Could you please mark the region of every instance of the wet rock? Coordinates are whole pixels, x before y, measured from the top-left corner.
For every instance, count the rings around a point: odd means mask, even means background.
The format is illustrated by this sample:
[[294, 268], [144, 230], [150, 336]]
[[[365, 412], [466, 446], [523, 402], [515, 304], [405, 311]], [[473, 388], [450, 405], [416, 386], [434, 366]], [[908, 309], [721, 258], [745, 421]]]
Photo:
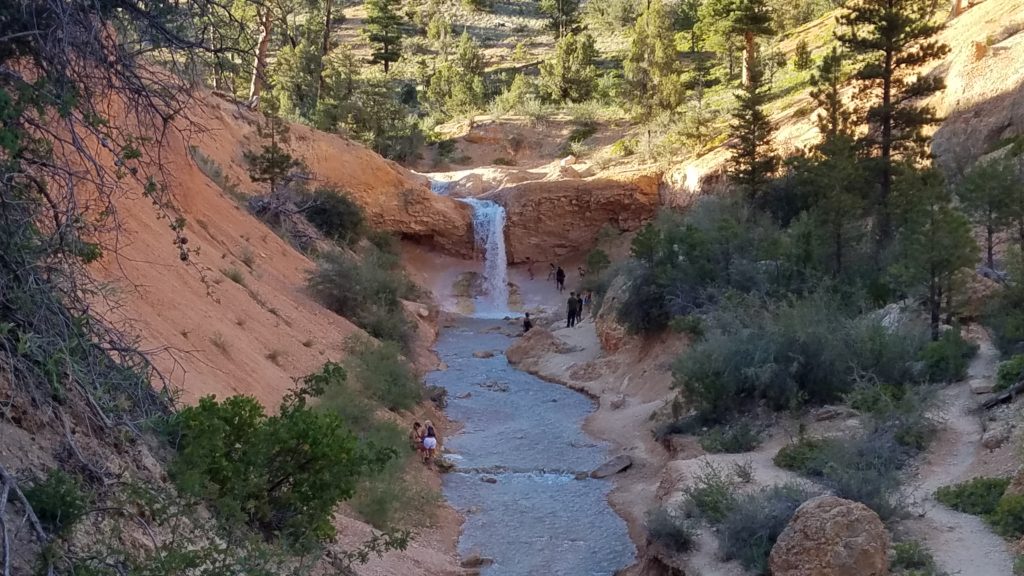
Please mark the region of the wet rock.
[[986, 378], [982, 379], [970, 379], [969, 385], [972, 392], [976, 394], [987, 394], [993, 392], [995, 383], [993, 379]]
[[586, 472], [578, 472], [574, 474], [574, 479], [577, 480], [584, 480], [589, 478], [590, 474]]
[[482, 350], [480, 351], [476, 351], [472, 354], [474, 358], [483, 359], [491, 358], [495, 355], [494, 351], [488, 350]]
[[889, 534], [877, 514], [862, 504], [832, 496], [818, 496], [800, 506], [772, 548], [769, 559], [770, 573], [774, 576], [883, 576], [888, 574], [888, 551], [890, 543]]
[[471, 554], [461, 561], [460, 566], [468, 569], [479, 568], [493, 564], [493, 559], [475, 554]]
[[471, 397], [473, 393], [469, 392], [465, 392], [456, 396], [457, 399], [467, 399]]
[[437, 458], [435, 461], [435, 465], [438, 471], [444, 473], [450, 473], [456, 469], [456, 465], [452, 462], [446, 459], [442, 458]]
[[448, 392], [446, 388], [439, 386], [433, 385], [427, 387], [426, 392], [427, 396], [432, 403], [440, 409], [444, 409], [447, 405], [447, 396]]
[[551, 353], [565, 354], [574, 350], [574, 348], [557, 337], [550, 331], [541, 327], [535, 327], [509, 347], [506, 351], [506, 358], [510, 364], [526, 368], [523, 363], [528, 360], [536, 361], [545, 355]]
[[498, 482], [497, 478], [496, 478], [492, 476], [482, 476], [479, 481], [490, 484], [495, 484]]
[[624, 407], [626, 402], [626, 397], [622, 394], [620, 394], [611, 399], [609, 405], [612, 410], [618, 410]]
[[989, 430], [984, 433], [981, 442], [984, 447], [990, 450], [994, 450], [1001, 447], [1009, 439], [1011, 434], [1009, 429], [1003, 425]]
[[619, 455], [608, 461], [590, 473], [591, 478], [600, 479], [622, 472], [632, 466], [632, 459], [627, 455]]

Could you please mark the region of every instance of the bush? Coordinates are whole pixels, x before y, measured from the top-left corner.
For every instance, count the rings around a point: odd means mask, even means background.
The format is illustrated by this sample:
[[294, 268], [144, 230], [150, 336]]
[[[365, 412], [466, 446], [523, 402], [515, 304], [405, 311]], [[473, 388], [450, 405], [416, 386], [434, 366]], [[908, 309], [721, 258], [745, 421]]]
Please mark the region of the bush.
[[648, 513], [645, 524], [647, 532], [651, 540], [660, 544], [667, 549], [674, 552], [688, 552], [694, 548], [697, 532], [689, 520], [680, 514], [675, 514], [665, 508], [658, 508]]
[[68, 533], [74, 525], [88, 509], [89, 499], [84, 492], [78, 479], [56, 468], [43, 480], [33, 483], [23, 491], [43, 527], [52, 534], [57, 535]]
[[344, 379], [344, 370], [336, 364], [327, 363], [321, 372], [308, 376], [301, 387], [286, 397], [276, 416], [267, 416], [257, 399], [246, 396], [232, 396], [220, 402], [210, 395], [175, 415], [170, 424], [170, 431], [177, 440], [177, 453], [168, 471], [184, 494], [208, 498], [220, 515], [229, 521], [243, 521], [262, 531], [268, 538], [279, 535], [295, 545], [331, 539], [335, 533], [332, 517], [335, 504], [354, 495], [358, 480], [367, 473], [377, 471], [396, 454], [389, 450], [361, 446], [337, 414], [310, 410], [306, 404], [308, 398], [318, 396], [333, 383]]
[[347, 318], [376, 338], [406, 344], [411, 336], [412, 325], [405, 316], [400, 299], [415, 297], [415, 289], [396, 265], [394, 257], [374, 249], [359, 258], [344, 251], [333, 251], [325, 254], [308, 280], [308, 286], [316, 298], [326, 307], [336, 313]]
[[693, 509], [692, 511], [713, 522], [719, 522], [729, 513], [735, 504], [736, 498], [734, 493], [736, 483], [734, 479], [710, 462], [704, 462], [701, 472], [695, 475], [693, 483], [685, 490], [688, 500], [687, 505]]
[[897, 442], [891, 433], [875, 432], [866, 434], [846, 442], [835, 442], [825, 453], [825, 465], [820, 478], [821, 483], [830, 488], [836, 496], [864, 504], [876, 512], [885, 522], [902, 514], [901, 489], [901, 470], [910, 459], [908, 451]]
[[1001, 499], [1010, 483], [1010, 479], [1004, 478], [992, 478], [980, 477], [961, 483], [939, 488], [935, 494], [937, 500], [947, 506], [959, 512], [981, 516], [992, 514], [996, 510]]
[[715, 313], [706, 317], [703, 338], [683, 354], [674, 367], [675, 384], [701, 412], [721, 421], [762, 399], [773, 410], [794, 409], [806, 404], [820, 404], [839, 400], [866, 374], [882, 382], [902, 382], [915, 380], [913, 365], [924, 342], [924, 331], [907, 325], [890, 331], [877, 316], [849, 317], [832, 295], [819, 294], [781, 304], [746, 298], [734, 298], [721, 303]]
[[804, 39], [800, 39], [796, 45], [794, 63], [794, 68], [801, 71], [810, 69], [811, 65], [812, 65], [811, 54], [807, 41]]
[[990, 523], [1000, 535], [1009, 538], [1016, 539], [1024, 535], [1024, 495], [1004, 495], [1000, 500], [996, 508], [988, 518]]
[[411, 409], [422, 399], [424, 390], [396, 344], [389, 342], [376, 343], [366, 338], [355, 336], [346, 343], [349, 356], [345, 363], [353, 379], [362, 387], [363, 391], [378, 401], [388, 409], [394, 411]]
[[751, 425], [744, 421], [737, 424], [726, 425], [713, 427], [700, 437], [700, 445], [706, 451], [712, 453], [728, 453], [733, 454], [749, 452], [757, 448], [761, 443], [761, 439], [757, 431]]
[[760, 574], [767, 573], [769, 555], [774, 544], [799, 506], [814, 496], [813, 492], [802, 486], [792, 483], [763, 488], [753, 493], [744, 495], [736, 499], [729, 511], [718, 525], [719, 548], [725, 560], [738, 560], [743, 566]]
[[606, 270], [607, 270], [611, 263], [609, 256], [605, 251], [599, 248], [595, 248], [587, 254], [585, 265], [589, 275], [600, 275]]
[[700, 316], [691, 314], [673, 318], [670, 323], [670, 327], [674, 332], [689, 335], [694, 338], [699, 338], [703, 336], [704, 332], [704, 321]]
[[300, 200], [300, 205], [305, 206], [303, 213], [307, 220], [329, 239], [351, 245], [357, 243], [361, 236], [364, 219], [362, 208], [342, 192], [329, 188], [319, 188], [311, 193], [305, 194]]
[[921, 358], [925, 365], [929, 382], [953, 382], [961, 380], [966, 377], [969, 361], [977, 353], [978, 345], [963, 339], [959, 329], [952, 329], [943, 333], [939, 340], [927, 343], [922, 352]]
[[833, 449], [834, 440], [802, 436], [795, 441], [780, 449], [773, 459], [773, 463], [780, 468], [797, 472], [810, 477], [820, 477], [824, 475], [829, 451]]
[[1024, 354], [1018, 354], [1013, 356], [1008, 360], [1000, 363], [998, 368], [996, 390], [999, 391], [1008, 389], [1017, 383], [1024, 379]]
[[353, 509], [375, 528], [382, 530], [398, 525], [421, 525], [429, 519], [439, 496], [415, 480], [408, 480], [405, 473], [410, 454], [406, 431], [391, 422], [384, 421], [375, 423], [368, 428], [361, 440], [368, 445], [385, 449], [407, 456], [394, 459], [387, 463], [381, 471], [366, 478], [360, 483], [352, 502]]
[[916, 541], [895, 542], [891, 556], [890, 567], [894, 574], [910, 576], [938, 576], [942, 573], [938, 569], [930, 552], [920, 543]]

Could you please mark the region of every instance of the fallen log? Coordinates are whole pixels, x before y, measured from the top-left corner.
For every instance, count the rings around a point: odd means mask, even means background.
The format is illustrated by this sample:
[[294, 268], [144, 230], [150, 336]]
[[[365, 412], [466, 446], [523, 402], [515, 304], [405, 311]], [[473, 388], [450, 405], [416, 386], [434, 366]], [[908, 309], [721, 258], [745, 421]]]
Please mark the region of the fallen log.
[[1021, 380], [1008, 389], [993, 397], [985, 401], [981, 406], [985, 409], [990, 409], [998, 405], [1014, 400], [1016, 396], [1024, 392], [1024, 380]]

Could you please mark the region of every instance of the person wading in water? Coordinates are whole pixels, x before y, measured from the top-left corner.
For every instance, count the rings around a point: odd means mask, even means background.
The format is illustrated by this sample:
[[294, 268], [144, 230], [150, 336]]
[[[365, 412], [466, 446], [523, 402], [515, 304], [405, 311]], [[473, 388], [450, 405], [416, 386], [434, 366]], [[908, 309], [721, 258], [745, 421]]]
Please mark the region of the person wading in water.
[[564, 291], [565, 286], [564, 286], [566, 275], [563, 269], [559, 266], [556, 271], [556, 285], [558, 292]]
[[523, 322], [523, 332], [524, 334], [528, 332], [532, 329], [533, 325], [532, 321], [528, 312], [525, 315]]

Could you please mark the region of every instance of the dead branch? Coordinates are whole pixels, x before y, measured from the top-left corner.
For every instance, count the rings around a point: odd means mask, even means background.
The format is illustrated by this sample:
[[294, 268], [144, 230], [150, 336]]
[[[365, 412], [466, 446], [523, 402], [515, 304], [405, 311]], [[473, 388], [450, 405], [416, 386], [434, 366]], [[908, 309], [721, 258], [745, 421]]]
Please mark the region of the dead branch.
[[12, 491], [22, 505], [30, 524], [35, 532], [39, 540], [44, 544], [49, 542], [49, 538], [43, 528], [30, 503], [19, 488], [14, 477], [8, 473], [2, 464], [0, 464], [0, 481], [4, 486]]

